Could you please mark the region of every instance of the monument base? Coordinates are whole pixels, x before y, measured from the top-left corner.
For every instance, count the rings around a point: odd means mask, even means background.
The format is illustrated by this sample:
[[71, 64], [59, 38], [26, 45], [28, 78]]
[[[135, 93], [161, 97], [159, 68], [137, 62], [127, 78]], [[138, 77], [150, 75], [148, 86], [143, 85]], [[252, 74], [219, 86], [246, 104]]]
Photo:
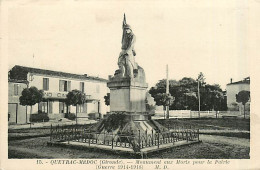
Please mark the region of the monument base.
[[[185, 129], [181, 127], [174, 126], [174, 129], [167, 129], [155, 121], [150, 119], [146, 120], [134, 120], [134, 114], [124, 115], [125, 119], [120, 119], [120, 123], [118, 129], [113, 122], [116, 114], [121, 115], [122, 113], [116, 113], [108, 115], [108, 117], [98, 123], [91, 126], [91, 127], [84, 125], [76, 125], [68, 127], [59, 126], [53, 127], [51, 125], [51, 131], [50, 140], [49, 144], [54, 145], [59, 145], [73, 147], [79, 147], [83, 149], [83, 147], [90, 148], [94, 148], [104, 150], [119, 152], [131, 153], [141, 155], [143, 155], [157, 151], [163, 150], [182, 145], [185, 145], [200, 142], [199, 137], [199, 130], [190, 127]], [[111, 125], [105, 120], [112, 120]]]
[[151, 119], [151, 115], [147, 113], [143, 113], [123, 112], [113, 112], [108, 114], [106, 118], [102, 120], [94, 126], [89, 129], [92, 133], [96, 133], [101, 134], [96, 138], [99, 140], [103, 140], [105, 135], [101, 135], [106, 133], [117, 134], [127, 136], [131, 136], [137, 139], [139, 135], [140, 136], [149, 134], [166, 132], [169, 130], [154, 120]]
[[124, 78], [112, 78], [107, 84], [110, 90], [110, 111], [113, 112], [121, 111], [130, 112], [135, 112], [139, 113], [146, 112], [146, 90], [148, 85], [144, 82], [139, 80], [140, 79]]

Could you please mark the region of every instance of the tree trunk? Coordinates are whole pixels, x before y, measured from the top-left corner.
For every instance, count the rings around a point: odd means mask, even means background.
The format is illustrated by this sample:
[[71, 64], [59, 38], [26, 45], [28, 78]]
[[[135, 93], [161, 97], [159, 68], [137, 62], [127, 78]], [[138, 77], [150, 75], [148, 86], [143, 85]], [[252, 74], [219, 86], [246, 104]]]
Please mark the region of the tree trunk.
[[163, 106], [164, 114], [164, 119], [166, 119], [165, 110], [166, 110], [165, 106]]
[[246, 118], [245, 107], [245, 103], [244, 106], [244, 120]]
[[77, 108], [78, 108], [76, 104], [76, 126], [77, 124]]
[[32, 106], [31, 104], [30, 115], [30, 127], [31, 129], [32, 119]]
[[169, 119], [169, 106], [166, 106], [166, 119]]
[[26, 124], [28, 124], [28, 120], [27, 115], [28, 115], [27, 110], [27, 104], [26, 106]]
[[200, 119], [200, 94], [199, 81], [198, 82], [198, 99], [199, 103], [198, 116]]

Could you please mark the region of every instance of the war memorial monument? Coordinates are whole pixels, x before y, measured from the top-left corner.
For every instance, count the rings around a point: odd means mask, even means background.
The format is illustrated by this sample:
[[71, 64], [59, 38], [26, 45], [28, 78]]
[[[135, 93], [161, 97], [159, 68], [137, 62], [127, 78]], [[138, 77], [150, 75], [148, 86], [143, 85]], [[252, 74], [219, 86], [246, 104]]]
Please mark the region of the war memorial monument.
[[153, 117], [146, 110], [146, 94], [148, 86], [146, 82], [145, 73], [144, 69], [135, 62], [135, 57], [138, 55], [134, 48], [136, 38], [130, 25], [126, 23], [125, 15], [124, 17], [122, 28], [123, 30], [121, 51], [118, 58], [118, 67], [120, 68], [115, 71], [114, 76], [110, 76], [109, 80], [107, 84], [110, 90], [110, 112], [106, 117], [90, 127], [79, 126], [67, 127], [58, 126], [51, 128], [51, 135], [49, 144], [52, 145], [70, 146], [90, 148], [135, 154], [143, 155], [157, 151], [166, 149], [181, 145], [184, 145], [199, 142], [199, 130], [189, 127], [182, 127], [174, 126], [174, 129], [170, 129], [163, 126], [151, 118]]

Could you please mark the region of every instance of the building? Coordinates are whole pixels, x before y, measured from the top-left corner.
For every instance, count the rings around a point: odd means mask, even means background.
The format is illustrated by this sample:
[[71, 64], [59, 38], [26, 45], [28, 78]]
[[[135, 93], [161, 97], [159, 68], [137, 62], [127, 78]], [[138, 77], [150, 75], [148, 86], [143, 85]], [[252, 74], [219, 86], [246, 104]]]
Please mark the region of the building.
[[[32, 111], [33, 114], [43, 113], [47, 113], [50, 119], [57, 119], [65, 117], [65, 113], [78, 113], [78, 117], [86, 117], [90, 113], [105, 114], [107, 109], [104, 101], [104, 97], [107, 93], [107, 80], [101, 78], [89, 76], [85, 74], [84, 75], [74, 74], [56, 71], [47, 70], [27, 67], [15, 65], [9, 72], [9, 78], [13, 80], [19, 81], [23, 81], [27, 82], [27, 86], [30, 87], [34, 86], [41, 90], [44, 92], [43, 101], [33, 106]], [[83, 105], [73, 106], [67, 106], [65, 103], [66, 96], [68, 92], [75, 89], [79, 90], [85, 93], [87, 97], [87, 101]], [[30, 112], [28, 108], [27, 117], [27, 121], [29, 121], [29, 116]], [[19, 103], [19, 98], [17, 95], [17, 99]], [[10, 104], [10, 110], [13, 109]], [[10, 87], [11, 90], [14, 87]], [[11, 96], [9, 93], [9, 99]]]
[[29, 81], [23, 80], [14, 80], [10, 79], [8, 82], [8, 122], [11, 124], [25, 124], [27, 121], [26, 107], [19, 104], [19, 98], [23, 89], [27, 88], [28, 82]]
[[[238, 110], [242, 112], [244, 108], [243, 108], [241, 103], [237, 103], [236, 100], [236, 94], [237, 94], [241, 91], [245, 90], [246, 91], [250, 91], [250, 77], [248, 77], [240, 81], [234, 82], [233, 83], [231, 78], [231, 82], [228, 84], [227, 85], [226, 90], [227, 100], [227, 104], [228, 110], [238, 111], [236, 110]], [[250, 110], [250, 100], [246, 105], [246, 111]]]

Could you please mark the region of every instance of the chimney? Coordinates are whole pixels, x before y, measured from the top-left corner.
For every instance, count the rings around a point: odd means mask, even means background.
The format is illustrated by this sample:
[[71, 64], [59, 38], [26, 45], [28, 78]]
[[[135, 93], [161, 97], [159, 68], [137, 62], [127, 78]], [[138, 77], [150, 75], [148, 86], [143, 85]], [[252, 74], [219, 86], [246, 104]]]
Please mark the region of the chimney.
[[110, 81], [112, 79], [112, 75], [109, 75], [108, 78]]
[[232, 83], [232, 77], [230, 80], [230, 83]]

